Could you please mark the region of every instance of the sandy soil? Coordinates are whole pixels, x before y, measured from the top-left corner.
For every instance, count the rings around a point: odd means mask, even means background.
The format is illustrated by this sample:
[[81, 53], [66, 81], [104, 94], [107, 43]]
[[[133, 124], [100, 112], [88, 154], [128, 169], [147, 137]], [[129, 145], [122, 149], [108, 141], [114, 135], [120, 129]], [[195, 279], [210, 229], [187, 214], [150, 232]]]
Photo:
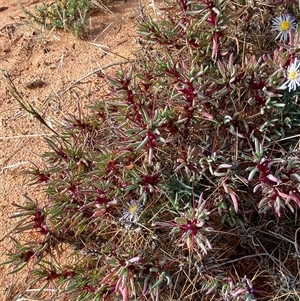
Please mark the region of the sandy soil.
[[[90, 17], [89, 22], [88, 38], [84, 41], [78, 39], [71, 34], [60, 31], [48, 32], [29, 22], [14, 0], [0, 0], [0, 69], [5, 70], [10, 77], [22, 96], [32, 104], [47, 120], [53, 127], [64, 119], [69, 113], [75, 113], [78, 109], [79, 104], [86, 113], [86, 108], [99, 94], [101, 90], [100, 80], [96, 73], [83, 79], [84, 76], [113, 63], [126, 62], [133, 58], [133, 54], [138, 46], [135, 34], [140, 0], [115, 1], [109, 6], [111, 13], [96, 12]], [[22, 110], [16, 101], [9, 93], [1, 76], [0, 83], [0, 229], [0, 263], [6, 260], [5, 254], [10, 250], [8, 236], [15, 220], [8, 218], [14, 211], [12, 203], [24, 203], [24, 193], [35, 199], [42, 200], [43, 194], [27, 186], [28, 178], [21, 173], [29, 167], [31, 163], [40, 164], [40, 155], [45, 149], [43, 138], [52, 133], [41, 125], [27, 113]], [[15, 275], [8, 275], [8, 266], [0, 266], [0, 300], [16, 300], [21, 297], [20, 292], [27, 288], [27, 280], [24, 273]], [[23, 6], [32, 11], [35, 5], [41, 5], [45, 1], [21, 0]], [[107, 67], [104, 71], [109, 74], [113, 73], [118, 67]], [[154, 0], [146, 0], [142, 3], [147, 7]]]

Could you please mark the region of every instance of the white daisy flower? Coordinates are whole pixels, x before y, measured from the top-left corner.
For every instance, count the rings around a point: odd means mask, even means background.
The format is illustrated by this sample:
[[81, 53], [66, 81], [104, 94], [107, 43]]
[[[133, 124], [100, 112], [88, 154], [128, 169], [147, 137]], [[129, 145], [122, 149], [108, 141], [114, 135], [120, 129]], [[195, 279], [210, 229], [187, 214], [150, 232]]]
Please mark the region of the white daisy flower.
[[279, 31], [279, 32], [275, 39], [281, 38], [280, 39], [280, 40], [287, 41], [289, 37], [289, 33], [290, 29], [295, 30], [296, 28], [296, 19], [290, 15], [288, 14], [284, 14], [276, 17], [272, 20], [272, 27], [271, 31]]
[[289, 88], [289, 92], [294, 91], [300, 86], [300, 63], [296, 58], [292, 64], [288, 67], [287, 72], [287, 81], [279, 88], [284, 89]]
[[124, 222], [136, 222], [138, 219], [138, 213], [142, 210], [142, 206], [140, 202], [136, 200], [131, 200], [130, 203], [126, 203], [128, 204], [128, 207], [127, 208], [123, 210], [123, 215], [122, 219], [126, 221]]

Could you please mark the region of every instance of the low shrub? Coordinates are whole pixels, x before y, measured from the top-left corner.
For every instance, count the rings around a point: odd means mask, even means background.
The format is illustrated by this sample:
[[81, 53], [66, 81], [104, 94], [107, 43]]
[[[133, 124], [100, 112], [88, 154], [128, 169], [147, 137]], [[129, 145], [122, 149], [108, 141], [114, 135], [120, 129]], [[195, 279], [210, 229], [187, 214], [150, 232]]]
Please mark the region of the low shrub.
[[50, 3], [45, 3], [42, 5], [36, 5], [33, 12], [31, 12], [24, 8], [22, 4], [18, 1], [23, 11], [29, 18], [31, 20], [49, 30], [57, 29], [61, 29], [73, 33], [77, 37], [82, 38], [86, 36], [87, 19], [95, 9], [107, 10], [106, 4], [110, 1], [108, 0], [99, 0], [99, 3], [97, 0], [93, 1], [89, 0], [56, 0]]
[[[144, 16], [138, 32], [143, 48], [138, 62], [129, 68], [124, 68], [114, 77], [98, 74], [108, 82], [109, 91], [93, 104], [90, 114], [70, 117], [63, 132], [54, 138], [46, 139], [50, 151], [43, 154], [44, 165], [30, 169], [33, 185], [43, 186], [47, 197], [44, 204], [39, 204], [26, 195], [26, 204], [15, 204], [17, 210], [13, 217], [19, 219], [14, 233], [30, 232], [29, 240], [23, 243], [14, 239], [15, 249], [10, 255], [10, 262], [15, 272], [27, 267], [33, 275], [33, 283], [45, 286], [55, 282], [67, 300], [299, 300], [299, 255], [298, 234], [300, 196], [299, 119], [298, 88], [300, 84], [298, 56], [299, 35], [292, 14], [298, 16], [298, 6], [291, 2], [275, 3], [222, 0], [179, 0], [163, 8], [159, 21]], [[60, 259], [61, 252], [68, 252], [70, 264], [64, 264]]]

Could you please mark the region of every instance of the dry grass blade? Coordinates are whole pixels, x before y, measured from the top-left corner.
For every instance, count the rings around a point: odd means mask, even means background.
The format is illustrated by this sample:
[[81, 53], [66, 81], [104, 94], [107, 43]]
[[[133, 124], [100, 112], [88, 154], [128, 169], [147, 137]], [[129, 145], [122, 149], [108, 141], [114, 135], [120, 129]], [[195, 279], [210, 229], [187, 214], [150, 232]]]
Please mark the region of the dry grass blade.
[[44, 125], [56, 135], [59, 136], [59, 135], [53, 128], [49, 126], [45, 120], [36, 110], [29, 102], [22, 97], [13, 83], [10, 77], [5, 70], [1, 70], [2, 77], [6, 86], [11, 94], [14, 98], [19, 103], [20, 107], [30, 114], [42, 124]]
[[93, 5], [98, 8], [101, 9], [101, 10], [113, 15], [114, 13], [104, 4], [103, 4], [101, 0], [91, 0], [92, 5]]

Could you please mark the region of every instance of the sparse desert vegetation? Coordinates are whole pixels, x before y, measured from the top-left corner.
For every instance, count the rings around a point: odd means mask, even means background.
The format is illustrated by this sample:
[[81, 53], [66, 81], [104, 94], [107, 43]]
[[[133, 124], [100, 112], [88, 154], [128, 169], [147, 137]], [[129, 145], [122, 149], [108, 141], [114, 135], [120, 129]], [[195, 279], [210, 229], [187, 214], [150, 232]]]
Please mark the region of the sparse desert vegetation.
[[46, 291], [53, 288], [52, 300], [189, 300], [193, 301], [204, 300], [300, 300], [299, 210], [300, 202], [299, 100], [300, 72], [299, 53], [300, 37], [298, 29], [300, 9], [297, 1], [172, 0], [155, 7], [155, 17], [140, 9], [136, 35], [141, 48], [131, 64], [121, 65], [115, 76], [98, 71], [98, 76], [106, 88], [101, 97], [90, 106], [88, 113], [79, 106], [76, 114], [70, 116], [58, 127], [53, 128], [17, 91], [9, 76], [4, 75], [9, 89], [25, 110], [54, 131], [53, 135], [45, 139], [48, 150], [42, 154], [43, 162], [40, 166], [34, 165], [26, 171], [33, 185], [43, 189], [47, 198], [42, 204], [27, 195], [23, 204], [15, 203], [15, 228], [10, 237], [14, 244], [8, 262], [15, 273], [26, 270], [32, 276], [32, 285]]

